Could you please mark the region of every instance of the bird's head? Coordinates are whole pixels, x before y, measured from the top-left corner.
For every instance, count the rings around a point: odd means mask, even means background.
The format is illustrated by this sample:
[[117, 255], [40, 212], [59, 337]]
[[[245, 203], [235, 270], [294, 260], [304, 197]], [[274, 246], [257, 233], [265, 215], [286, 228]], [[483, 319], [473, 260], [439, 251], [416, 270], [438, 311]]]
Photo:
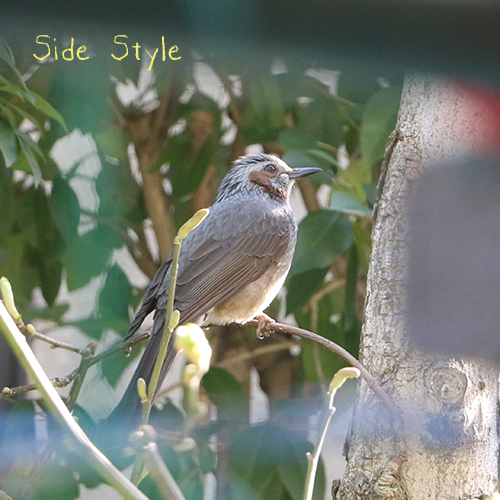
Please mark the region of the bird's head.
[[282, 160], [276, 156], [267, 154], [259, 154], [255, 155], [250, 155], [238, 158], [234, 163], [232, 168], [222, 181], [218, 191], [217, 200], [218, 201], [240, 194], [247, 194], [253, 192], [266, 195], [278, 199], [288, 200], [295, 179], [302, 177], [321, 171], [320, 168], [313, 167], [292, 169]]

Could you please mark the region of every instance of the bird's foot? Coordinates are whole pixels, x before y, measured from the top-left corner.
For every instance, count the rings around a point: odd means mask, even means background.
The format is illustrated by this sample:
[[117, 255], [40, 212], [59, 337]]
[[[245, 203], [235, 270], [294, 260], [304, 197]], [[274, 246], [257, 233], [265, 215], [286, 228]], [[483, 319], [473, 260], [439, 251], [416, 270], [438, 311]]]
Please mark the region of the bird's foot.
[[265, 313], [261, 313], [257, 318], [258, 323], [256, 333], [257, 338], [261, 340], [270, 336], [272, 332], [269, 328], [269, 324], [274, 323], [276, 321]]

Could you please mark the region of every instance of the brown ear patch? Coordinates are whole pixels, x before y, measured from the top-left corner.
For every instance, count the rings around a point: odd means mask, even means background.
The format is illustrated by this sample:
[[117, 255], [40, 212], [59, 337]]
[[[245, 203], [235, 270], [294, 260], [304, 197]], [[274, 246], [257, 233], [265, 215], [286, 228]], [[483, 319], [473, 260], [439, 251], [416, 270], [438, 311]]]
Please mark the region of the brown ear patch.
[[262, 171], [252, 171], [249, 175], [249, 177], [250, 181], [256, 184], [265, 188], [269, 189], [272, 187], [269, 175], [266, 173]]

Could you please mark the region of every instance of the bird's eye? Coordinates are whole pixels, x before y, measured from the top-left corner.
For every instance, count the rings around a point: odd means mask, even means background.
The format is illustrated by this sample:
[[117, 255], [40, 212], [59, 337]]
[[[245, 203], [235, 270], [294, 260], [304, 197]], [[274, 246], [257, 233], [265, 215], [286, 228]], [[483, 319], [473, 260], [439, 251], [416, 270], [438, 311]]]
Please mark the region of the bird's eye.
[[273, 164], [269, 163], [271, 164], [267, 164], [264, 168], [264, 170], [270, 173], [273, 173], [277, 171], [277, 167]]

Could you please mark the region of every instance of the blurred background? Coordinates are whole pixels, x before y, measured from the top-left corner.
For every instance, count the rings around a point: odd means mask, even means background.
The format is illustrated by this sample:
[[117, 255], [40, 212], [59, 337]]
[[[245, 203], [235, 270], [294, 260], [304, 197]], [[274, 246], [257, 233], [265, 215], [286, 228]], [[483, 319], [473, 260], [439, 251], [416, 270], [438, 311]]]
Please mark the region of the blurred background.
[[[22, 318], [46, 335], [81, 348], [96, 340], [100, 353], [122, 338], [150, 280], [170, 252], [177, 228], [200, 208], [212, 205], [218, 184], [235, 158], [262, 151], [279, 155], [292, 167], [322, 167], [323, 173], [299, 181], [291, 201], [300, 224], [297, 248], [288, 280], [267, 313], [279, 321], [297, 325], [335, 341], [357, 356], [370, 251], [371, 218], [385, 145], [396, 121], [405, 71], [439, 71], [458, 81], [471, 81], [494, 90], [499, 70], [496, 60], [500, 49], [499, 6], [488, 2], [278, 2], [177, 2], [146, 6], [128, 2], [87, 3], [77, 9], [58, 2], [6, 6], [1, 19], [0, 74], [0, 274], [11, 281]], [[277, 336], [259, 342], [252, 329], [229, 325], [207, 331], [213, 351], [212, 367], [203, 380], [203, 395], [211, 410], [192, 430], [183, 407], [182, 373], [185, 361], [179, 357], [164, 386], [154, 421], [164, 431], [160, 441], [162, 454], [187, 499], [252, 498], [301, 499], [306, 466], [305, 454], [317, 439], [329, 381], [344, 362], [311, 342]], [[26, 397], [2, 399], [0, 486], [14, 498], [91, 498], [104, 495], [98, 479], [59, 446], [44, 466], [51, 468], [29, 487], [24, 480], [36, 464], [35, 450], [42, 451], [56, 431], [32, 392]], [[89, 369], [75, 411], [84, 427], [95, 430], [119, 400], [141, 351], [140, 344], [128, 356], [119, 351]], [[314, 498], [330, 498], [330, 483], [343, 472], [342, 447], [356, 384], [350, 383], [339, 394], [338, 411], [330, 431]], [[32, 345], [50, 377], [69, 375], [78, 365], [81, 357], [34, 339]], [[7, 347], [1, 346], [0, 386], [14, 387], [28, 383]], [[151, 498], [156, 498], [155, 485], [145, 480], [141, 485]], [[197, 444], [185, 452], [178, 444], [188, 436]]]

